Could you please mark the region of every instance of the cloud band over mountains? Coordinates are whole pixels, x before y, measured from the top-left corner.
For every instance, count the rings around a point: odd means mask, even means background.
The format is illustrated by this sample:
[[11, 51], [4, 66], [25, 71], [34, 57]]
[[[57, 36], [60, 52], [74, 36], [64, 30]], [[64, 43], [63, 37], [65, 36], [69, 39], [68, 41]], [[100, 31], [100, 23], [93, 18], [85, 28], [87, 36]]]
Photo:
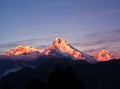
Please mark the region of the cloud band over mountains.
[[120, 34], [119, 36], [120, 32], [120, 29], [112, 29], [114, 30], [106, 31], [100, 31], [91, 33], [83, 37], [84, 41], [81, 42], [81, 41], [77, 43], [72, 44], [76, 46], [80, 46], [88, 49], [84, 49], [85, 51], [90, 52], [97, 51], [98, 50], [105, 49], [110, 51], [114, 53], [115, 51], [115, 53], [119, 53], [120, 49], [119, 47], [120, 43]]
[[[100, 31], [87, 34], [83, 36], [82, 35], [82, 40], [79, 40], [79, 37], [77, 42], [75, 42], [69, 43], [71, 44], [75, 47], [78, 47], [80, 51], [81, 50], [89, 53], [90, 52], [95, 52], [99, 50], [104, 49], [109, 51], [113, 53], [114, 54], [119, 54], [120, 49], [119, 44], [120, 46], [120, 29], [115, 29], [111, 30], [108, 31], [106, 30], [104, 31]], [[33, 39], [21, 41], [14, 42], [3, 44], [0, 45], [0, 54], [1, 54], [19, 45], [29, 45], [37, 48], [44, 49], [49, 46], [52, 42], [52, 40], [55, 38], [53, 37], [49, 38], [43, 39]]]

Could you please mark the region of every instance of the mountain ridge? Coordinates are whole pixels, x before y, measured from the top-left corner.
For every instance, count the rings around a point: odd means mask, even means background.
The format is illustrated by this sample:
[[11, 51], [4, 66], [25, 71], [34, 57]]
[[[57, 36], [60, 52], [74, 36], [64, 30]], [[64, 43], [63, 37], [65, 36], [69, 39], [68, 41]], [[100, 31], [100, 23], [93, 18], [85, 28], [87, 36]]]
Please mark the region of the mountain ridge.
[[29, 46], [25, 46], [19, 45], [18, 46], [7, 52], [3, 53], [3, 55], [8, 55], [6, 56], [12, 55], [16, 55], [25, 54], [29, 53], [28, 54], [32, 52], [37, 52], [41, 53], [43, 51]]
[[26, 54], [26, 55], [34, 52], [38, 52], [40, 54], [47, 56], [57, 57], [60, 58], [60, 57], [71, 58], [73, 60], [84, 60], [90, 63], [93, 63], [97, 61], [106, 61], [110, 60], [114, 58], [108, 51], [104, 50], [102, 50], [95, 54], [88, 54], [80, 51], [69, 44], [64, 38], [58, 37], [56, 38], [55, 38], [50, 46], [44, 50], [37, 49], [29, 46], [25, 46], [19, 45], [15, 48], [14, 48], [7, 52], [3, 53], [6, 56], [15, 55], [15, 56], [17, 55]]
[[108, 61], [112, 59], [116, 59], [115, 58], [111, 53], [106, 50], [102, 50], [98, 51], [98, 52], [94, 54], [89, 54], [92, 56], [98, 61]]

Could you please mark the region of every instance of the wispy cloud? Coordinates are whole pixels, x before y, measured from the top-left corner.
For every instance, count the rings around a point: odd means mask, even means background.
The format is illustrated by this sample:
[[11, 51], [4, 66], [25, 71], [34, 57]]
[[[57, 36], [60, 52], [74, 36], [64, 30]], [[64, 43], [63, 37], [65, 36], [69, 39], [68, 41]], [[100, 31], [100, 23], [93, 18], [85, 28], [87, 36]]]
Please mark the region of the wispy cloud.
[[23, 41], [9, 42], [4, 44], [0, 44], [0, 54], [1, 54], [9, 50], [10, 50], [15, 47], [19, 45], [23, 45], [26, 46], [27, 45], [41, 49], [43, 49], [49, 46], [51, 41], [53, 40], [53, 37], [49, 38], [37, 39], [21, 40]]
[[[111, 29], [113, 30], [109, 30], [101, 31], [93, 32], [86, 34], [82, 35], [82, 38], [80, 39], [78, 38], [76, 42], [71, 42], [71, 45], [75, 47], [76, 48], [77, 48], [82, 51], [89, 52], [96, 52], [102, 49], [105, 49], [109, 51], [114, 53], [115, 54], [119, 54], [120, 49], [119, 44], [120, 46], [120, 29]], [[55, 37], [50, 37], [52, 38], [40, 39], [33, 39], [21, 41], [13, 42], [5, 44], [1, 44], [0, 47], [0, 54], [13, 48], [17, 46], [18, 45], [29, 45], [33, 47], [39, 48], [40, 49], [44, 49], [48, 47], [51, 43], [54, 38]]]
[[91, 33], [86, 35], [86, 36], [83, 37], [84, 40], [82, 42], [74, 43], [73, 44], [73, 45], [78, 46], [84, 47], [85, 48], [84, 51], [92, 52], [93, 51], [104, 49], [114, 52], [117, 51], [115, 52], [119, 52], [120, 50], [119, 46], [120, 44], [120, 34], [119, 36], [120, 32], [120, 29], [114, 29], [112, 30], [100, 31]]

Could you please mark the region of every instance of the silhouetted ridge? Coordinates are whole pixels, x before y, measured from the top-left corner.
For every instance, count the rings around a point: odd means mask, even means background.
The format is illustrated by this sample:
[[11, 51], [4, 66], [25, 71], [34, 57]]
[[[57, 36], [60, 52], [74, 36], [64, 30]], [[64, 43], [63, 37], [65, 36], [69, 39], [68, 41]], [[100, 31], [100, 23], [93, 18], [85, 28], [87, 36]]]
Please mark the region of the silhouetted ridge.
[[13, 85], [9, 82], [5, 82], [3, 86], [3, 89], [14, 89]]
[[73, 71], [74, 70], [70, 67], [68, 67], [64, 70], [59, 67], [57, 67], [54, 72], [49, 75], [47, 84], [46, 84], [42, 82], [41, 81], [39, 78], [36, 78], [36, 79], [32, 81], [27, 83], [26, 85], [26, 89], [84, 89], [82, 82], [80, 81]]
[[46, 87], [44, 83], [42, 82], [41, 81], [39, 78], [34, 79], [36, 80], [31, 81], [26, 84], [26, 89], [46, 89]]
[[[24, 89], [25, 87], [29, 89], [30, 88], [29, 85], [32, 85], [33, 89], [34, 88], [36, 87], [34, 86], [41, 87], [37, 85], [39, 85], [44, 86], [45, 83], [45, 87], [45, 88], [50, 89], [50, 88], [57, 89], [65, 89], [65, 87], [69, 87], [66, 89], [77, 89], [76, 86], [81, 87], [84, 85], [84, 88], [87, 89], [120, 89], [119, 83], [120, 79], [120, 60], [112, 60], [104, 62], [100, 62], [96, 64], [94, 64], [84, 63], [83, 60], [81, 64], [79, 61], [70, 61], [69, 59], [65, 61], [65, 59], [62, 60], [64, 61], [56, 60], [56, 59], [53, 61], [54, 60], [50, 61], [51, 60], [46, 61], [38, 66], [38, 67], [34, 69], [32, 68], [24, 68], [16, 72], [11, 73], [7, 75], [0, 79], [0, 89], [4, 89], [5, 86], [11, 87], [12, 85], [13, 89]], [[36, 78], [40, 79], [40, 81], [36, 80]], [[55, 86], [56, 85], [60, 86], [59, 87], [59, 88]], [[36, 82], [38, 82], [38, 83], [36, 86]], [[1, 86], [5, 85], [4, 86], [4, 87]], [[70, 69], [69, 67], [70, 65]]]
[[74, 70], [70, 67], [68, 67], [64, 70], [63, 70], [59, 68], [58, 68], [49, 76], [48, 81], [47, 87], [50, 89], [84, 89], [83, 84], [82, 83], [73, 71]]

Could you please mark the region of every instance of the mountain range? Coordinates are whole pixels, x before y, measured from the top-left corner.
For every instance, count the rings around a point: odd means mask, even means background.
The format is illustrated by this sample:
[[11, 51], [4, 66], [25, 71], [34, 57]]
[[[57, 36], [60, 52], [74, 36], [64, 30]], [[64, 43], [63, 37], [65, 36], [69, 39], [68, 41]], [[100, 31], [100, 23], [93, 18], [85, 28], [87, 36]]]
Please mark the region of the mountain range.
[[[83, 52], [75, 48], [66, 41], [65, 39], [61, 38], [55, 38], [51, 44], [46, 49], [42, 50], [28, 46], [24, 46], [20, 45], [14, 48], [7, 52], [3, 53], [3, 55], [0, 55], [0, 89], [38, 89], [40, 89], [35, 87], [38, 86], [42, 83], [40, 83], [39, 79], [47, 85], [45, 86], [50, 86], [47, 88], [39, 88], [42, 89], [51, 89], [50, 87], [51, 85], [54, 87], [55, 84], [59, 84], [57, 88], [53, 88], [52, 89], [64, 89], [65, 86], [69, 89], [76, 89], [73, 84], [77, 85], [76, 84], [77, 82], [75, 83], [72, 78], [73, 76], [76, 80], [80, 79], [85, 88], [77, 88], [80, 89], [120, 89], [119, 85], [120, 77], [119, 79], [120, 72], [120, 68], [119, 70], [120, 64], [120, 60], [116, 60], [114, 56], [109, 52], [105, 50], [101, 50], [97, 53], [92, 54]], [[70, 66], [73, 70], [69, 69]], [[12, 85], [15, 88], [11, 88]], [[31, 88], [31, 86], [34, 86], [34, 88]], [[56, 79], [56, 75], [57, 77], [58, 75], [57, 80]], [[72, 88], [70, 86], [70, 85], [74, 87]], [[60, 86], [63, 88], [58, 88]], [[60, 67], [61, 69], [58, 68]], [[37, 82], [36, 80], [37, 77]], [[31, 82], [30, 84], [28, 83]], [[37, 83], [38, 85], [35, 84]], [[62, 86], [60, 85], [63, 84]], [[27, 88], [25, 87], [28, 86]], [[70, 88], [67, 87], [69, 86]]]
[[[21, 56], [19, 55], [24, 56], [22, 55], [27, 56], [39, 56], [43, 55], [48, 57], [61, 58], [69, 58], [73, 60], [84, 60], [90, 63], [94, 63], [102, 61], [107, 61], [115, 58], [114, 57], [110, 52], [109, 52], [105, 50], [102, 50], [97, 53], [92, 54], [88, 54], [81, 51], [80, 51], [69, 44], [64, 38], [58, 37], [56, 38], [55, 38], [50, 46], [44, 50], [37, 49], [29, 46], [24, 46], [20, 45], [15, 48], [14, 48], [7, 52], [3, 53], [4, 56]], [[35, 55], [36, 54], [38, 55]]]

